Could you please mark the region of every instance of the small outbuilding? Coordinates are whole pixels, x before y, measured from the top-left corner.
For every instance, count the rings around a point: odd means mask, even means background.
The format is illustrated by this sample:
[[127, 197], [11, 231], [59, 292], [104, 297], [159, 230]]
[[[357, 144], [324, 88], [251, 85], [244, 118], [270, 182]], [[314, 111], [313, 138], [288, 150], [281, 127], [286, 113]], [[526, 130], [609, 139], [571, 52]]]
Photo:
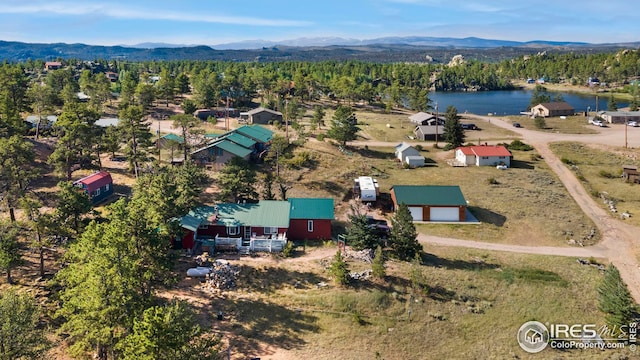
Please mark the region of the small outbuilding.
[[416, 185], [394, 185], [391, 189], [391, 197], [396, 210], [402, 202], [407, 205], [414, 221], [449, 222], [464, 222], [466, 218], [467, 202], [458, 186]]
[[624, 178], [626, 182], [636, 183], [640, 183], [640, 174], [638, 171], [636, 166], [627, 165], [623, 165], [622, 177]]
[[409, 116], [409, 121], [414, 124], [419, 125], [425, 125], [436, 126], [436, 118], [439, 120], [437, 125], [444, 125], [446, 119], [444, 117], [433, 114], [422, 112], [420, 112]]
[[96, 204], [101, 202], [113, 194], [113, 183], [111, 175], [107, 172], [101, 171], [82, 178], [72, 183], [77, 187], [83, 189], [85, 193], [90, 199], [92, 204]]
[[425, 141], [430, 140], [436, 140], [436, 135], [441, 138], [444, 134], [444, 126], [419, 125], [414, 130], [414, 134], [417, 139]]
[[283, 122], [283, 113], [266, 108], [260, 107], [255, 109], [245, 112], [240, 113], [240, 119], [245, 120], [249, 124], [268, 124], [276, 121]]
[[405, 142], [403, 142], [395, 147], [395, 155], [397, 159], [411, 167], [423, 167], [425, 163], [425, 158], [421, 155], [419, 151], [410, 145]]

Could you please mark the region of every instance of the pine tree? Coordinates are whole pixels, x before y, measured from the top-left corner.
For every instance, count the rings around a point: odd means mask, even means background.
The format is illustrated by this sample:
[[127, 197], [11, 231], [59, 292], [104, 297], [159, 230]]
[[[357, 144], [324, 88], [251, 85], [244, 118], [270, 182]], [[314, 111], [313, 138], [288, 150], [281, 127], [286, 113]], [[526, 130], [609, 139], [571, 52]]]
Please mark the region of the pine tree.
[[373, 260], [372, 265], [372, 275], [377, 278], [382, 279], [386, 276], [385, 261], [382, 248], [381, 246], [378, 246], [375, 251]]
[[4, 291], [0, 294], [0, 334], [0, 359], [36, 359], [40, 358], [49, 345], [44, 333], [38, 326], [39, 320], [40, 310], [33, 297], [26, 293], [18, 293], [12, 290]]
[[345, 146], [347, 141], [355, 140], [357, 132], [361, 130], [357, 125], [357, 119], [352, 109], [347, 106], [339, 106], [334, 113], [331, 123], [331, 127], [327, 132], [327, 136], [341, 143], [342, 146]]
[[391, 233], [389, 242], [392, 251], [395, 256], [402, 260], [406, 260], [414, 258], [414, 256], [422, 251], [422, 246], [417, 239], [417, 234], [410, 211], [406, 204], [402, 203], [399, 206], [395, 214], [391, 219], [392, 225]]
[[612, 326], [620, 326], [627, 325], [639, 315], [639, 311], [638, 306], [633, 299], [626, 285], [621, 278], [618, 269], [611, 263], [605, 271], [603, 279], [597, 289], [599, 300], [599, 309], [606, 314], [607, 323]]
[[342, 254], [339, 249], [334, 256], [333, 260], [329, 268], [329, 272], [335, 281], [340, 285], [347, 285], [349, 282], [349, 269], [348, 265], [344, 260]]
[[368, 249], [373, 249], [380, 245], [381, 240], [374, 229], [369, 225], [367, 217], [365, 214], [360, 214], [356, 208], [352, 208], [352, 214], [349, 215], [350, 225], [347, 230], [346, 239], [347, 244], [357, 250]]
[[446, 118], [444, 128], [444, 140], [449, 144], [444, 148], [447, 150], [454, 149], [463, 145], [465, 139], [465, 135], [464, 130], [461, 125], [459, 121], [460, 117], [457, 112], [457, 110], [454, 106], [450, 105], [447, 109], [446, 114]]
[[220, 172], [218, 180], [221, 190], [218, 195], [219, 200], [224, 201], [230, 201], [237, 202], [241, 200], [252, 200], [257, 199], [258, 195], [254, 188], [256, 180], [256, 173], [247, 161], [239, 157], [234, 157], [228, 161]]
[[22, 257], [19, 251], [18, 230], [16, 223], [8, 223], [0, 222], [0, 270], [5, 271], [7, 276], [7, 281], [9, 284], [13, 284], [13, 280], [11, 276], [11, 271], [22, 262]]

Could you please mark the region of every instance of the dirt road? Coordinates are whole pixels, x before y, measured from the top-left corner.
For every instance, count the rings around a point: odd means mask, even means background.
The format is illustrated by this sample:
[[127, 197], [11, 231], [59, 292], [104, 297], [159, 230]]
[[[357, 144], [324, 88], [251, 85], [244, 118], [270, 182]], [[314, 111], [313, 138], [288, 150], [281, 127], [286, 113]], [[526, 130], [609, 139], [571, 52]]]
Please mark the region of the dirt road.
[[[465, 115], [480, 121], [489, 122], [494, 125], [519, 133], [525, 142], [533, 145], [554, 172], [583, 211], [596, 225], [603, 237], [600, 243], [590, 247], [539, 247], [489, 243], [431, 236], [421, 233], [417, 239], [424, 244], [465, 247], [489, 250], [514, 252], [531, 254], [607, 258], [619, 269], [621, 276], [627, 285], [636, 302], [640, 303], [640, 267], [636, 256], [640, 251], [640, 229], [613, 218], [597, 204], [574, 175], [549, 148], [549, 143], [561, 141], [565, 141], [624, 146], [625, 132], [626, 131], [628, 147], [640, 147], [640, 129], [617, 125], [606, 128], [599, 128], [600, 134], [569, 134], [549, 133], [521, 128], [514, 128], [509, 121], [502, 118], [471, 115]], [[361, 145], [376, 146], [396, 146], [397, 142], [362, 141], [349, 143], [355, 146]]]

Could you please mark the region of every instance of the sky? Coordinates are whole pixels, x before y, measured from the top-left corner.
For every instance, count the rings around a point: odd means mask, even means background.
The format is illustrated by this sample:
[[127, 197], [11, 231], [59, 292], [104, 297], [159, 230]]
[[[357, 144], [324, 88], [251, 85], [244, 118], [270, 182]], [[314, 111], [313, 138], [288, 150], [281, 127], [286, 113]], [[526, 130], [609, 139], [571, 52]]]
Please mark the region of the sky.
[[637, 0], [318, 0], [152, 0], [86, 0], [82, 1], [38, 0], [0, 0], [0, 40], [36, 43], [81, 43], [95, 45], [132, 45], [146, 42], [191, 45], [213, 45], [252, 40], [282, 41], [301, 38], [338, 37], [363, 40], [392, 36], [471, 37], [501, 40], [524, 41], [536, 40], [605, 43], [640, 41], [640, 22], [635, 11]]

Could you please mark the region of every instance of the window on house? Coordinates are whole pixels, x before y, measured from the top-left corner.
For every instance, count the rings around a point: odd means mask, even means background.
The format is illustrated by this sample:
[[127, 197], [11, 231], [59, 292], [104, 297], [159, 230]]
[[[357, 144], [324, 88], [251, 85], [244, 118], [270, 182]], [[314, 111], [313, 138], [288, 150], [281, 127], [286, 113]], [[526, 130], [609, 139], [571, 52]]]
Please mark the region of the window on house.
[[230, 237], [232, 235], [237, 235], [238, 233], [238, 227], [236, 226], [228, 226], [227, 229], [227, 233]]
[[308, 220], [308, 232], [313, 232], [314, 230], [314, 224], [313, 220]]
[[95, 195], [95, 196], [99, 196], [100, 194], [100, 188], [98, 188], [97, 190], [96, 188]]
[[505, 157], [504, 156], [500, 156], [499, 159], [505, 159]]
[[106, 184], [105, 187], [105, 192], [108, 192], [110, 188], [110, 184]]
[[198, 228], [199, 229], [208, 229], [208, 223], [203, 223], [199, 225]]
[[486, 160], [487, 159], [489, 158], [485, 156], [481, 157], [481, 158]]
[[277, 234], [278, 230], [278, 228], [276, 227], [264, 227], [264, 234]]
[[224, 154], [224, 150], [220, 148], [216, 148], [216, 156], [223, 156]]

